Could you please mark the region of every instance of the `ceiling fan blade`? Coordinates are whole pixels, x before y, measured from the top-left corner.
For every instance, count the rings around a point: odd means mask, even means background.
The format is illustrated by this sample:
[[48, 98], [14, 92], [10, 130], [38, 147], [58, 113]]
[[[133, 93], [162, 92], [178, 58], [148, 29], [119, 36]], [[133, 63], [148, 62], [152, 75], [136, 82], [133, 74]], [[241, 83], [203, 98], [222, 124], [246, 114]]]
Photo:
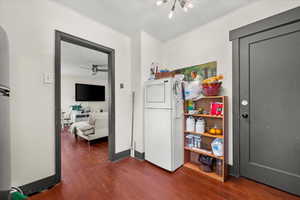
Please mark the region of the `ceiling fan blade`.
[[80, 66], [79, 68], [90, 70], [92, 69], [89, 67]]
[[108, 67], [108, 65], [106, 64], [99, 65], [95, 64], [95, 65], [92, 66], [94, 67], [96, 67], [99, 68], [97, 67], [101, 68]]
[[108, 69], [97, 69], [97, 72], [108, 72]]

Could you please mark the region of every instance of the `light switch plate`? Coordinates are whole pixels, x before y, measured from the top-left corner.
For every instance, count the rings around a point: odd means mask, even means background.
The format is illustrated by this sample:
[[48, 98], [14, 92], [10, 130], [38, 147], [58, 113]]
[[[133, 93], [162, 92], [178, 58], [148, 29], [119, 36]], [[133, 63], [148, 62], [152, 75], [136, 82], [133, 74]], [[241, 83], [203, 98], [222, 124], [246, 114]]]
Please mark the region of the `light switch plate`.
[[124, 88], [124, 84], [122, 83], [120, 83], [120, 88], [123, 89]]
[[53, 82], [53, 77], [51, 73], [44, 73], [43, 76], [44, 84], [52, 84]]

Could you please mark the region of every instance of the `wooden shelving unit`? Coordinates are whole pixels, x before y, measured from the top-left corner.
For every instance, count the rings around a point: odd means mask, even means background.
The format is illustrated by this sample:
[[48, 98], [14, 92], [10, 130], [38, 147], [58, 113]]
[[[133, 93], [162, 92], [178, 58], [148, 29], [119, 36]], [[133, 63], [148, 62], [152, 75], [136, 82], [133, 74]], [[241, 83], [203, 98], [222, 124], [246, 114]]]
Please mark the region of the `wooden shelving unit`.
[[[217, 99], [224, 98], [224, 96], [205, 96], [201, 97], [201, 99]], [[196, 101], [198, 101], [197, 99]]]
[[202, 133], [187, 131], [183, 131], [187, 134], [202, 135], [203, 136], [215, 138], [224, 138], [223, 134], [221, 135], [214, 135], [207, 133]]
[[194, 152], [198, 154], [206, 155], [217, 159], [224, 160], [224, 157], [216, 156], [212, 153], [205, 150], [194, 148], [185, 147], [184, 149], [189, 151]]
[[209, 118], [218, 118], [222, 119], [223, 117], [224, 116], [215, 115], [201, 114], [190, 114], [186, 113], [183, 115], [188, 116], [198, 117]]
[[[201, 149], [190, 147], [184, 146], [184, 157], [185, 162], [184, 167], [188, 168], [195, 171], [208, 176], [217, 180], [223, 182], [225, 181], [228, 173], [227, 170], [227, 109], [227, 98], [224, 96], [213, 96], [209, 97], [204, 97], [200, 99], [194, 101], [196, 109], [202, 107], [205, 111], [210, 112], [210, 108], [211, 102], [218, 102], [223, 103], [223, 115], [197, 114], [189, 114], [187, 110], [187, 100], [184, 105], [184, 109], [185, 113], [184, 114], [185, 118], [184, 125], [184, 130], [186, 130], [186, 124], [185, 124], [187, 117], [191, 116], [196, 118], [200, 117], [205, 119], [206, 125], [206, 132], [202, 133], [191, 131], [183, 131], [184, 139], [187, 134], [197, 135], [201, 136]], [[214, 163], [218, 160], [218, 162], [222, 162], [222, 173], [217, 175], [216, 167], [213, 168], [213, 172], [206, 172], [201, 170], [199, 161], [198, 160], [199, 155], [203, 155], [211, 157], [214, 159]], [[210, 144], [215, 138], [222, 138], [224, 141], [224, 156], [217, 156], [213, 154]], [[208, 130], [216, 126], [222, 129], [222, 135], [214, 135], [209, 133]]]
[[223, 177], [218, 176], [216, 173], [208, 173], [203, 171], [196, 165], [192, 163], [188, 162], [184, 164], [184, 167], [188, 168], [200, 173], [215, 179], [219, 181], [224, 182], [224, 181]]

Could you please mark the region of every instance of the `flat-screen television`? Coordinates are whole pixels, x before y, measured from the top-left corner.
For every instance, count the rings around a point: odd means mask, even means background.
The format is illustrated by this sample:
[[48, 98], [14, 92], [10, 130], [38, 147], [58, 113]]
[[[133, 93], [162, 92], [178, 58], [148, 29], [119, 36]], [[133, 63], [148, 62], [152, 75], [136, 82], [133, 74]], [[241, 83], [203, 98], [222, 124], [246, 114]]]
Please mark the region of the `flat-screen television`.
[[75, 100], [78, 101], [105, 101], [105, 86], [96, 85], [82, 84], [76, 83], [75, 86]]

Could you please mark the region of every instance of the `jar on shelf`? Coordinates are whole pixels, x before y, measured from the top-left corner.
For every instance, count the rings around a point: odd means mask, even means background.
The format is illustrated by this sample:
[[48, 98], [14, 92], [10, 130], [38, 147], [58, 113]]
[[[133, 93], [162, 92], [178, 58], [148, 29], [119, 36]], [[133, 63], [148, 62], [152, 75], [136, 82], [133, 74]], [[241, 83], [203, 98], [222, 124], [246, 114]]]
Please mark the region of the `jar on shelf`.
[[205, 131], [205, 120], [202, 118], [198, 118], [196, 122], [195, 129], [196, 132], [200, 133], [204, 133]]
[[195, 131], [195, 121], [194, 117], [191, 116], [187, 118], [186, 121], [186, 131], [193, 132]]

